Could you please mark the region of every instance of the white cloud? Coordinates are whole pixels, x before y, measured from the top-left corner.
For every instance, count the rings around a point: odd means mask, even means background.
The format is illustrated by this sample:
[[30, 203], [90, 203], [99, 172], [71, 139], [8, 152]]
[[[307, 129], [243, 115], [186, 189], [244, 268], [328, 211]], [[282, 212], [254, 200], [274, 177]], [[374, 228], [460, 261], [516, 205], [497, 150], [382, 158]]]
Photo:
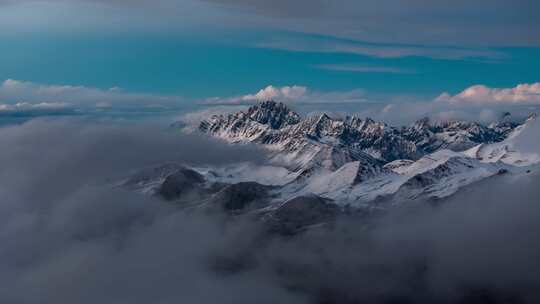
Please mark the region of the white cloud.
[[477, 85], [469, 87], [460, 93], [455, 95], [444, 93], [437, 97], [436, 101], [443, 102], [447, 102], [453, 104], [482, 104], [487, 105], [502, 104], [500, 105], [507, 104], [540, 105], [540, 83], [525, 84], [520, 84], [512, 88], [491, 88], [484, 85]]
[[18, 102], [20, 103], [12, 104], [0, 104], [0, 111], [14, 111], [21, 110], [44, 109], [58, 109], [65, 108], [70, 106], [70, 104], [61, 102], [48, 102], [34, 103], [34, 104], [26, 102]]
[[511, 88], [491, 88], [484, 85], [472, 86], [455, 95], [444, 93], [433, 99], [427, 98], [423, 100], [416, 98], [400, 101], [390, 101], [389, 103], [371, 107], [360, 112], [359, 116], [367, 116], [394, 124], [407, 124], [419, 118], [426, 117], [436, 120], [468, 120], [489, 123], [500, 119], [504, 113], [510, 112], [514, 120], [522, 120], [531, 114], [540, 112], [540, 82], [530, 84], [520, 84]]
[[297, 100], [301, 99], [305, 96], [307, 92], [307, 88], [303, 86], [285, 86], [280, 88], [270, 85], [265, 88], [252, 95], [250, 94], [243, 96], [241, 99], [245, 101], [258, 100], [258, 101], [271, 100]]
[[182, 99], [177, 96], [167, 96], [128, 92], [124, 91], [117, 87], [106, 89], [82, 86], [62, 85], [48, 85], [10, 79], [6, 79], [0, 86], [0, 109], [11, 109], [55, 107], [80, 106], [100, 107], [138, 105], [164, 105], [177, 102]]
[[226, 115], [235, 113], [240, 111], [244, 111], [249, 107], [245, 105], [222, 105], [220, 106], [212, 106], [208, 108], [201, 109], [194, 111], [185, 113], [175, 118], [174, 121], [181, 124], [184, 129], [188, 131], [193, 131], [197, 129], [201, 121], [205, 120], [215, 115]]
[[310, 103], [341, 103], [364, 102], [369, 102], [370, 100], [366, 96], [364, 91], [360, 89], [356, 89], [348, 91], [335, 91], [325, 92], [312, 90], [304, 86], [295, 85], [279, 87], [270, 85], [255, 93], [232, 97], [214, 97], [205, 100], [204, 104], [250, 104], [268, 100], [287, 102]]

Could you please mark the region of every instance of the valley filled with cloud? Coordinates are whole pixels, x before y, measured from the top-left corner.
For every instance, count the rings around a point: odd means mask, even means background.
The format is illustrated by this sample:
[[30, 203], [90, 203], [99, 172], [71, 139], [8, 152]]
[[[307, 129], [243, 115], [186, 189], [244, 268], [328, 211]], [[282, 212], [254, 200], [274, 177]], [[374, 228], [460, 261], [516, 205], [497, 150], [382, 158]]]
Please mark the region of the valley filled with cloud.
[[532, 0], [479, 0], [475, 1], [377, 0], [273, 0], [0, 0], [0, 304], [98, 303], [103, 304], [243, 303], [370, 304], [531, 304], [540, 303], [540, 45], [540, 2]]

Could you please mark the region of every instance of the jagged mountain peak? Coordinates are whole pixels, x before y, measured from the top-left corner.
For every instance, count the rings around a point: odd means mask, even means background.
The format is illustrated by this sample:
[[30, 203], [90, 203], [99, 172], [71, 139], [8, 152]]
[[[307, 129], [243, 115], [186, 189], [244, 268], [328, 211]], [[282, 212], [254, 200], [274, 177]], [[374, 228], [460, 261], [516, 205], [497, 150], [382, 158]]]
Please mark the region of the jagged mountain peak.
[[288, 106], [281, 102], [276, 102], [272, 100], [268, 100], [260, 103], [256, 105], [250, 107], [247, 111], [246, 115], [250, 118], [262, 124], [267, 124], [273, 129], [279, 129], [285, 126], [289, 125], [293, 125], [299, 123], [301, 119], [299, 114], [291, 110]]
[[234, 142], [244, 141], [266, 145], [277, 153], [285, 153], [290, 155], [289, 159], [297, 161], [304, 165], [310, 159], [322, 162], [321, 158], [335, 159], [335, 153], [326, 153], [334, 147], [354, 156], [349, 161], [355, 161], [357, 155], [366, 154], [384, 163], [399, 159], [407, 159], [416, 160], [425, 155], [441, 149], [448, 149], [456, 151], [464, 151], [482, 143], [502, 142], [517, 126], [514, 122], [487, 126], [475, 122], [459, 121], [433, 121], [426, 117], [419, 120], [407, 127], [397, 128], [374, 120], [368, 117], [363, 119], [355, 115], [342, 118], [334, 118], [324, 113], [303, 118], [283, 103], [269, 100], [250, 107], [247, 111], [232, 114], [227, 117], [214, 117], [201, 123], [199, 128], [202, 132]]
[[502, 114], [500, 118], [500, 121], [503, 121], [511, 119], [512, 115], [510, 112], [506, 112], [502, 113]]
[[423, 117], [423, 118], [416, 120], [411, 126], [411, 128], [418, 129], [422, 129], [430, 127], [431, 123], [431, 119], [428, 117]]

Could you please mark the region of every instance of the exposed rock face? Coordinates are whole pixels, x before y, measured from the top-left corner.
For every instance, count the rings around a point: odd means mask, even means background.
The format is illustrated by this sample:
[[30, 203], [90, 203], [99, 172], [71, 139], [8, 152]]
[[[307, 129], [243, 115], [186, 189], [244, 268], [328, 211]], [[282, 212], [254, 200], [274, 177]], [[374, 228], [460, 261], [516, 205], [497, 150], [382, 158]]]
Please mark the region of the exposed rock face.
[[237, 211], [246, 209], [254, 205], [264, 206], [264, 203], [268, 203], [268, 199], [270, 195], [269, 192], [273, 187], [267, 186], [254, 182], [242, 182], [240, 183], [232, 184], [225, 187], [214, 195], [210, 200], [210, 205], [218, 205], [227, 211]]
[[226, 116], [214, 116], [200, 124], [199, 131], [233, 142], [252, 142], [262, 144], [273, 150], [288, 154], [289, 161], [306, 169], [306, 163], [331, 169], [337, 169], [347, 162], [366, 159], [366, 154], [377, 161], [385, 163], [400, 159], [416, 160], [425, 155], [441, 149], [449, 149], [455, 151], [463, 151], [482, 143], [498, 142], [504, 140], [517, 125], [505, 118], [498, 123], [487, 126], [472, 122], [459, 121], [433, 122], [426, 118], [422, 119], [407, 127], [397, 128], [368, 118], [364, 119], [354, 116], [350, 116], [343, 119], [336, 119], [324, 114], [303, 119], [284, 104], [271, 101], [266, 101], [250, 108], [245, 112], [240, 112]]
[[308, 226], [325, 222], [330, 221], [340, 212], [340, 208], [329, 200], [315, 195], [311, 195], [309, 196], [298, 196], [287, 201], [271, 214], [270, 221], [273, 230], [286, 234], [293, 233]]
[[[457, 188], [493, 174], [501, 168], [496, 165], [485, 165], [464, 155], [458, 156], [451, 153], [464, 151], [482, 144], [488, 145], [502, 141], [520, 127], [506, 115], [497, 123], [486, 126], [474, 122], [458, 121], [433, 122], [426, 118], [417, 121], [409, 126], [398, 128], [367, 118], [363, 119], [356, 116], [348, 116], [342, 119], [331, 118], [327, 113], [302, 119], [282, 103], [266, 101], [247, 110], [226, 116], [214, 116], [200, 124], [199, 131], [233, 142], [250, 142], [262, 145], [271, 151], [271, 162], [281, 164], [299, 176], [287, 189], [295, 193], [313, 193], [340, 201], [355, 203], [372, 201], [376, 197], [392, 195], [397, 191], [409, 197], [422, 196], [443, 197], [455, 192]], [[439, 162], [434, 168], [430, 167], [431, 157]]]
[[455, 151], [463, 151], [482, 143], [488, 143], [499, 142], [505, 139], [508, 135], [518, 124], [508, 121], [503, 121], [486, 126], [480, 124], [475, 122], [458, 121], [436, 122], [431, 122], [427, 117], [416, 122], [410, 126], [402, 130], [403, 136], [414, 143], [418, 148], [426, 153], [431, 153], [441, 149], [447, 149]]
[[139, 171], [133, 175], [128, 178], [127, 180], [123, 181], [122, 186], [133, 189], [138, 190], [146, 190], [150, 191], [153, 185], [157, 182], [161, 182], [170, 175], [184, 168], [182, 165], [174, 163], [168, 163], [159, 166], [147, 168]]
[[259, 104], [248, 109], [247, 114], [249, 118], [253, 120], [262, 124], [267, 124], [273, 129], [279, 129], [286, 126], [296, 124], [300, 122], [300, 116], [296, 113], [292, 111], [286, 106], [282, 103], [276, 103], [271, 101], [267, 101]]
[[185, 168], [182, 168], [174, 173], [166, 177], [164, 181], [158, 191], [158, 194], [162, 196], [165, 200], [175, 200], [187, 195], [199, 195], [204, 192], [203, 187], [205, 180], [203, 176], [197, 172], [193, 170]]

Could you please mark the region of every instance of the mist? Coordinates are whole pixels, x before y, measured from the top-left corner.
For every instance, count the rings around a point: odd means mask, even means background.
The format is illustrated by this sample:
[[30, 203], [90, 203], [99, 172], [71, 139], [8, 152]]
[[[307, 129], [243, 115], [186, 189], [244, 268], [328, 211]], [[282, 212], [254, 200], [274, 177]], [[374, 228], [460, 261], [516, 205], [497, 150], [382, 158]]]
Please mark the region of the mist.
[[248, 145], [231, 146], [208, 138], [187, 135], [146, 124], [93, 123], [72, 119], [43, 120], [39, 119], [19, 125], [0, 128], [0, 284], [0, 302], [8, 303], [376, 303], [537, 303], [540, 299], [540, 229], [539, 214], [540, 180], [538, 175], [497, 177], [465, 190], [444, 201], [409, 204], [405, 202], [387, 213], [373, 215], [345, 214], [329, 226], [315, 228], [294, 236], [269, 235], [263, 224], [249, 218], [187, 211], [153, 197], [134, 193], [114, 186], [114, 182], [137, 169], [166, 162], [219, 165], [240, 162], [262, 162], [265, 152]]

